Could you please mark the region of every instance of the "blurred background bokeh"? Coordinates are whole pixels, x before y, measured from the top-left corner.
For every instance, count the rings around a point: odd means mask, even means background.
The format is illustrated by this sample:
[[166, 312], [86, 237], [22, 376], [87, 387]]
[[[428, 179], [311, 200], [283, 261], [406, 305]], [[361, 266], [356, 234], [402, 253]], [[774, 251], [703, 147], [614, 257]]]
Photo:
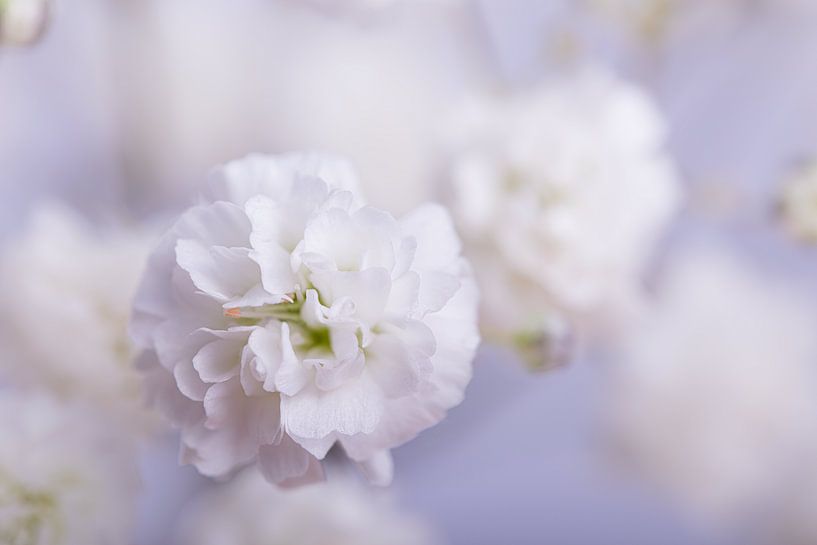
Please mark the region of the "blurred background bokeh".
[[[190, 203], [214, 166], [252, 152], [325, 151], [347, 155], [356, 166], [370, 202], [398, 215], [429, 199], [452, 207], [483, 286], [485, 339], [465, 401], [443, 422], [395, 452], [395, 480], [383, 511], [368, 513], [365, 498], [343, 517], [379, 536], [385, 519], [395, 530], [390, 543], [514, 544], [817, 544], [817, 156], [817, 4], [810, 0], [235, 0], [0, 0], [0, 278], [2, 391], [44, 389], [67, 403], [87, 404], [132, 441], [142, 481], [129, 540], [102, 539], [99, 544], [170, 545], [180, 542], [207, 543], [194, 517], [210, 521], [213, 545], [261, 543], [264, 526], [236, 537], [236, 518], [214, 521], [212, 513], [285, 509], [277, 491], [260, 490], [248, 475], [226, 489], [177, 464], [177, 441], [142, 404], [126, 335], [128, 300], [146, 251], [175, 214]], [[577, 204], [545, 226], [538, 224], [553, 200], [530, 212], [523, 204], [533, 198], [515, 185], [539, 184], [537, 176], [567, 179], [557, 196]], [[4, 447], [6, 430], [0, 434], [0, 486], [22, 451]], [[308, 493], [282, 520], [313, 519]], [[503, 332], [531, 304], [542, 310], [532, 331], [526, 319]], [[562, 246], [513, 245], [530, 231]], [[347, 541], [290, 535], [298, 543], [363, 543], [345, 532]], [[32, 450], [51, 448], [24, 433]], [[14, 518], [0, 506], [0, 528]], [[489, 223], [471, 232], [470, 217]]]

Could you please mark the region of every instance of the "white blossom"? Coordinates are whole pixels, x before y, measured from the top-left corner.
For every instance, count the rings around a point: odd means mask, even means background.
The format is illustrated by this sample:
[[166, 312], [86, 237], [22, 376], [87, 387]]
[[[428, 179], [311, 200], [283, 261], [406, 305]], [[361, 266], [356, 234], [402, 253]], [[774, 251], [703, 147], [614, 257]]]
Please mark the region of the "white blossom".
[[429, 545], [437, 542], [429, 528], [419, 520], [398, 510], [388, 498], [372, 493], [347, 479], [340, 479], [294, 490], [282, 490], [271, 486], [255, 471], [247, 470], [233, 481], [198, 498], [184, 513], [178, 530], [178, 544], [183, 545], [266, 545], [270, 543], [289, 543], [305, 545]]
[[383, 0], [404, 5], [404, 9], [369, 10], [361, 17], [345, 15], [347, 2], [335, 0], [337, 17], [305, 4], [304, 0], [277, 1], [261, 0], [239, 3], [199, 2], [193, 10], [184, 2], [146, 0], [125, 3], [127, 10], [117, 18], [115, 45], [123, 50], [127, 62], [116, 80], [116, 91], [127, 106], [120, 135], [135, 158], [127, 181], [144, 206], [156, 206], [168, 201], [177, 202], [198, 186], [201, 171], [247, 149], [278, 151], [316, 149], [346, 156], [354, 163], [369, 203], [401, 215], [432, 198], [437, 150], [434, 137], [439, 120], [464, 91], [489, 79], [477, 18], [461, 1], [449, 8], [444, 0]]
[[786, 227], [793, 236], [806, 242], [817, 243], [817, 163], [811, 163], [795, 171], [783, 188], [780, 203], [781, 214]]
[[[674, 495], [690, 513], [705, 520], [733, 524], [749, 524], [766, 533], [797, 510], [792, 505], [809, 506], [802, 498], [817, 493], [817, 474], [811, 466], [817, 449], [817, 348], [814, 316], [810, 308], [778, 284], [763, 280], [747, 270], [749, 265], [722, 251], [692, 252], [674, 263], [658, 294], [654, 309], [645, 315], [626, 340], [621, 362], [613, 374], [611, 411], [614, 436], [628, 461], [644, 475]], [[804, 529], [789, 525], [788, 534]], [[773, 544], [794, 541], [772, 539]]]
[[0, 376], [14, 384], [37, 385], [65, 398], [76, 398], [95, 403], [104, 410], [116, 414], [120, 422], [129, 426], [135, 431], [148, 431], [157, 420], [145, 406], [141, 376], [133, 367], [134, 350], [129, 339], [127, 328], [131, 303], [152, 239], [147, 233], [125, 230], [113, 230], [105, 233], [97, 232], [69, 208], [51, 204], [36, 209], [26, 230], [10, 242], [0, 257], [0, 305], [7, 310], [0, 318]]
[[182, 430], [182, 461], [194, 464], [204, 475], [221, 476], [257, 460], [268, 481], [291, 484], [322, 479], [321, 460], [336, 442], [377, 482], [388, 482], [392, 470], [388, 451], [441, 420], [447, 410], [460, 402], [471, 374], [471, 362], [479, 339], [476, 329], [476, 294], [469, 267], [460, 256], [460, 243], [447, 214], [440, 206], [423, 206], [398, 221], [385, 212], [361, 204], [353, 171], [344, 161], [316, 155], [287, 155], [275, 157], [254, 156], [226, 165], [215, 177], [202, 203], [184, 213], [153, 254], [133, 307], [132, 336], [146, 351], [143, 359], [157, 403]]
[[50, 6], [50, 0], [0, 0], [0, 44], [7, 45], [25, 45], [36, 41], [40, 36], [47, 23]]
[[101, 420], [96, 412], [80, 406], [64, 405], [40, 393], [1, 391], [0, 399], [0, 542], [6, 544], [49, 545], [125, 545], [130, 542], [134, 511], [134, 499], [140, 485], [132, 449], [116, 428]]
[[[448, 173], [452, 181], [452, 206], [480, 282], [484, 298], [482, 317], [485, 334], [503, 339], [530, 338], [553, 335], [551, 323], [576, 323], [624, 305], [639, 289], [640, 277], [655, 242], [677, 207], [678, 191], [674, 167], [664, 148], [665, 131], [661, 117], [644, 92], [598, 71], [588, 70], [515, 96], [474, 98], [455, 115], [446, 135], [451, 150]], [[561, 325], [556, 329], [557, 337], [569, 329]]]

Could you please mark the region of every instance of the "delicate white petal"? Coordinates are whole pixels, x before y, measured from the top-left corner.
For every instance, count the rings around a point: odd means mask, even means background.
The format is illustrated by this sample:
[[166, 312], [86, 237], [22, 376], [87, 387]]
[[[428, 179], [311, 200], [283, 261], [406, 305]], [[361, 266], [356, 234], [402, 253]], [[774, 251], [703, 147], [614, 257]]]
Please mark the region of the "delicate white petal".
[[400, 221], [404, 233], [410, 235], [416, 239], [416, 250], [412, 268], [420, 272], [445, 270], [460, 257], [461, 245], [452, 220], [446, 209], [439, 205], [427, 204], [404, 216]]
[[209, 386], [200, 377], [193, 364], [190, 360], [182, 360], [173, 368], [173, 374], [179, 391], [185, 396], [194, 401], [202, 402]]
[[261, 374], [264, 389], [270, 392], [275, 391], [275, 381], [284, 358], [285, 344], [289, 344], [289, 330], [287, 325], [274, 322], [263, 328], [256, 328], [248, 339], [248, 346], [256, 356], [258, 364], [260, 364], [259, 370], [263, 370]]
[[420, 384], [420, 372], [417, 364], [412, 357], [409, 347], [396, 336], [381, 335], [375, 339], [368, 350], [367, 371], [382, 389], [387, 397], [396, 398], [407, 396], [417, 392]]
[[292, 479], [303, 477], [309, 470], [313, 457], [292, 439], [285, 435], [279, 444], [271, 445], [265, 445], [259, 448], [258, 464], [262, 474], [269, 482], [279, 484]]
[[229, 248], [217, 246], [205, 246], [202, 242], [189, 239], [182, 239], [177, 241], [176, 250], [176, 258], [179, 266], [189, 273], [194, 284], [199, 290], [220, 300], [225, 301], [242, 296], [259, 283], [260, 277], [260, 271], [257, 264], [249, 258], [249, 251], [241, 248]]
[[375, 324], [381, 319], [387, 303], [391, 285], [390, 275], [386, 269], [376, 268], [357, 272], [338, 272], [318, 273], [312, 274], [312, 281], [326, 302], [330, 304], [343, 297], [347, 297], [355, 302], [356, 315], [359, 319], [368, 324]]
[[418, 307], [424, 312], [436, 312], [442, 309], [460, 289], [461, 285], [457, 276], [442, 272], [428, 271], [421, 274], [420, 284], [418, 298]]
[[382, 395], [377, 385], [361, 376], [361, 379], [346, 384], [332, 391], [322, 391], [314, 386], [308, 386], [294, 397], [282, 396], [282, 417], [287, 430], [296, 436], [307, 438], [322, 438], [335, 431], [345, 435], [366, 434], [371, 433], [377, 425], [381, 417], [383, 409]]
[[366, 358], [362, 351], [358, 351], [355, 356], [349, 359], [344, 360], [328, 358], [326, 359], [311, 357], [304, 362], [312, 365], [315, 369], [315, 385], [320, 389], [325, 391], [337, 389], [349, 381], [358, 378], [365, 368], [366, 362]]
[[193, 357], [192, 362], [193, 366], [198, 373], [202, 381], [208, 383], [224, 382], [236, 376], [239, 371], [243, 346], [243, 342], [230, 340], [218, 339], [207, 344]]

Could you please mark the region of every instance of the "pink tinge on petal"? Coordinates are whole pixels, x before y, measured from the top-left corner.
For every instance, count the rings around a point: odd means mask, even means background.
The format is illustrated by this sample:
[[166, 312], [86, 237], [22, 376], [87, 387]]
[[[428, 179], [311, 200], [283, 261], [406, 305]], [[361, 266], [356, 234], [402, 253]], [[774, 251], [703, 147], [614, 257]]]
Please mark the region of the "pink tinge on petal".
[[308, 473], [315, 458], [285, 434], [278, 445], [264, 445], [259, 448], [258, 463], [262, 474], [269, 482], [277, 484], [304, 477]]

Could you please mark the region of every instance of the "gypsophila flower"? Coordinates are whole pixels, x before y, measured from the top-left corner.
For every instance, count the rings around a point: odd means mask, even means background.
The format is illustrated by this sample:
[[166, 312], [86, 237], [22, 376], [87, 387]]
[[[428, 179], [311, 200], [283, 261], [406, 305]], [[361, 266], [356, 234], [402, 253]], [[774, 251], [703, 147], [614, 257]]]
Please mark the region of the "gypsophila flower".
[[447, 410], [460, 402], [471, 374], [471, 362], [477, 345], [475, 288], [469, 268], [460, 255], [460, 244], [447, 213], [438, 206], [424, 206], [398, 221], [386, 213], [361, 204], [354, 173], [344, 161], [313, 155], [287, 155], [276, 157], [253, 156], [224, 166], [216, 176], [202, 204], [185, 212], [152, 256], [134, 304], [132, 336], [146, 350], [143, 361], [156, 402], [182, 430], [182, 461], [194, 464], [204, 475], [219, 476], [256, 461], [269, 481], [290, 484], [322, 479], [321, 460], [336, 442], [376, 482], [389, 482], [392, 465], [387, 451], [441, 420]]
[[0, 258], [0, 305], [9, 310], [0, 319], [0, 376], [13, 383], [43, 387], [64, 398], [77, 398], [93, 402], [135, 431], [148, 431], [156, 422], [156, 417], [145, 406], [141, 376], [133, 367], [134, 350], [128, 337], [127, 327], [131, 301], [153, 238], [142, 232], [121, 230], [98, 234], [70, 209], [55, 205], [44, 205], [35, 211], [27, 229], [9, 244]]
[[817, 449], [817, 343], [814, 335], [815, 319], [811, 310], [777, 283], [765, 282], [748, 271], [748, 264], [720, 250], [690, 253], [670, 264], [670, 273], [660, 286], [655, 304], [626, 338], [620, 364], [614, 369], [610, 410], [613, 434], [621, 450], [635, 470], [670, 491], [689, 512], [708, 520], [765, 527], [765, 532], [797, 496], [804, 481], [814, 487], [815, 477], [811, 462]]
[[42, 33], [47, 23], [50, 6], [50, 0], [0, 0], [0, 44], [7, 45], [27, 45], [37, 40]]
[[135, 506], [134, 499], [139, 486], [137, 467], [127, 440], [117, 434], [118, 430], [102, 421], [95, 412], [83, 407], [61, 404], [41, 393], [0, 391], [0, 539], [0, 543], [34, 545], [125, 545], [129, 543]]
[[639, 291], [640, 275], [655, 242], [677, 206], [678, 192], [674, 167], [663, 147], [665, 136], [663, 121], [647, 97], [639, 90], [599, 71], [589, 70], [517, 96], [471, 100], [454, 117], [446, 133], [450, 154], [448, 172], [452, 182], [452, 207], [466, 242], [466, 252], [474, 262], [483, 294], [482, 328], [489, 336], [503, 340], [553, 334], [542, 329], [554, 313], [572, 323], [614, 309]]
[[787, 229], [795, 237], [808, 243], [817, 243], [817, 163], [812, 163], [804, 166], [795, 171], [783, 188], [780, 203], [781, 215]]
[[438, 542], [427, 526], [420, 521], [400, 511], [386, 498], [363, 489], [348, 479], [341, 479], [295, 490], [287, 491], [272, 487], [255, 471], [247, 470], [233, 481], [197, 499], [184, 514], [178, 532], [180, 545], [266, 545], [270, 543], [287, 543], [307, 545], [430, 545]]

